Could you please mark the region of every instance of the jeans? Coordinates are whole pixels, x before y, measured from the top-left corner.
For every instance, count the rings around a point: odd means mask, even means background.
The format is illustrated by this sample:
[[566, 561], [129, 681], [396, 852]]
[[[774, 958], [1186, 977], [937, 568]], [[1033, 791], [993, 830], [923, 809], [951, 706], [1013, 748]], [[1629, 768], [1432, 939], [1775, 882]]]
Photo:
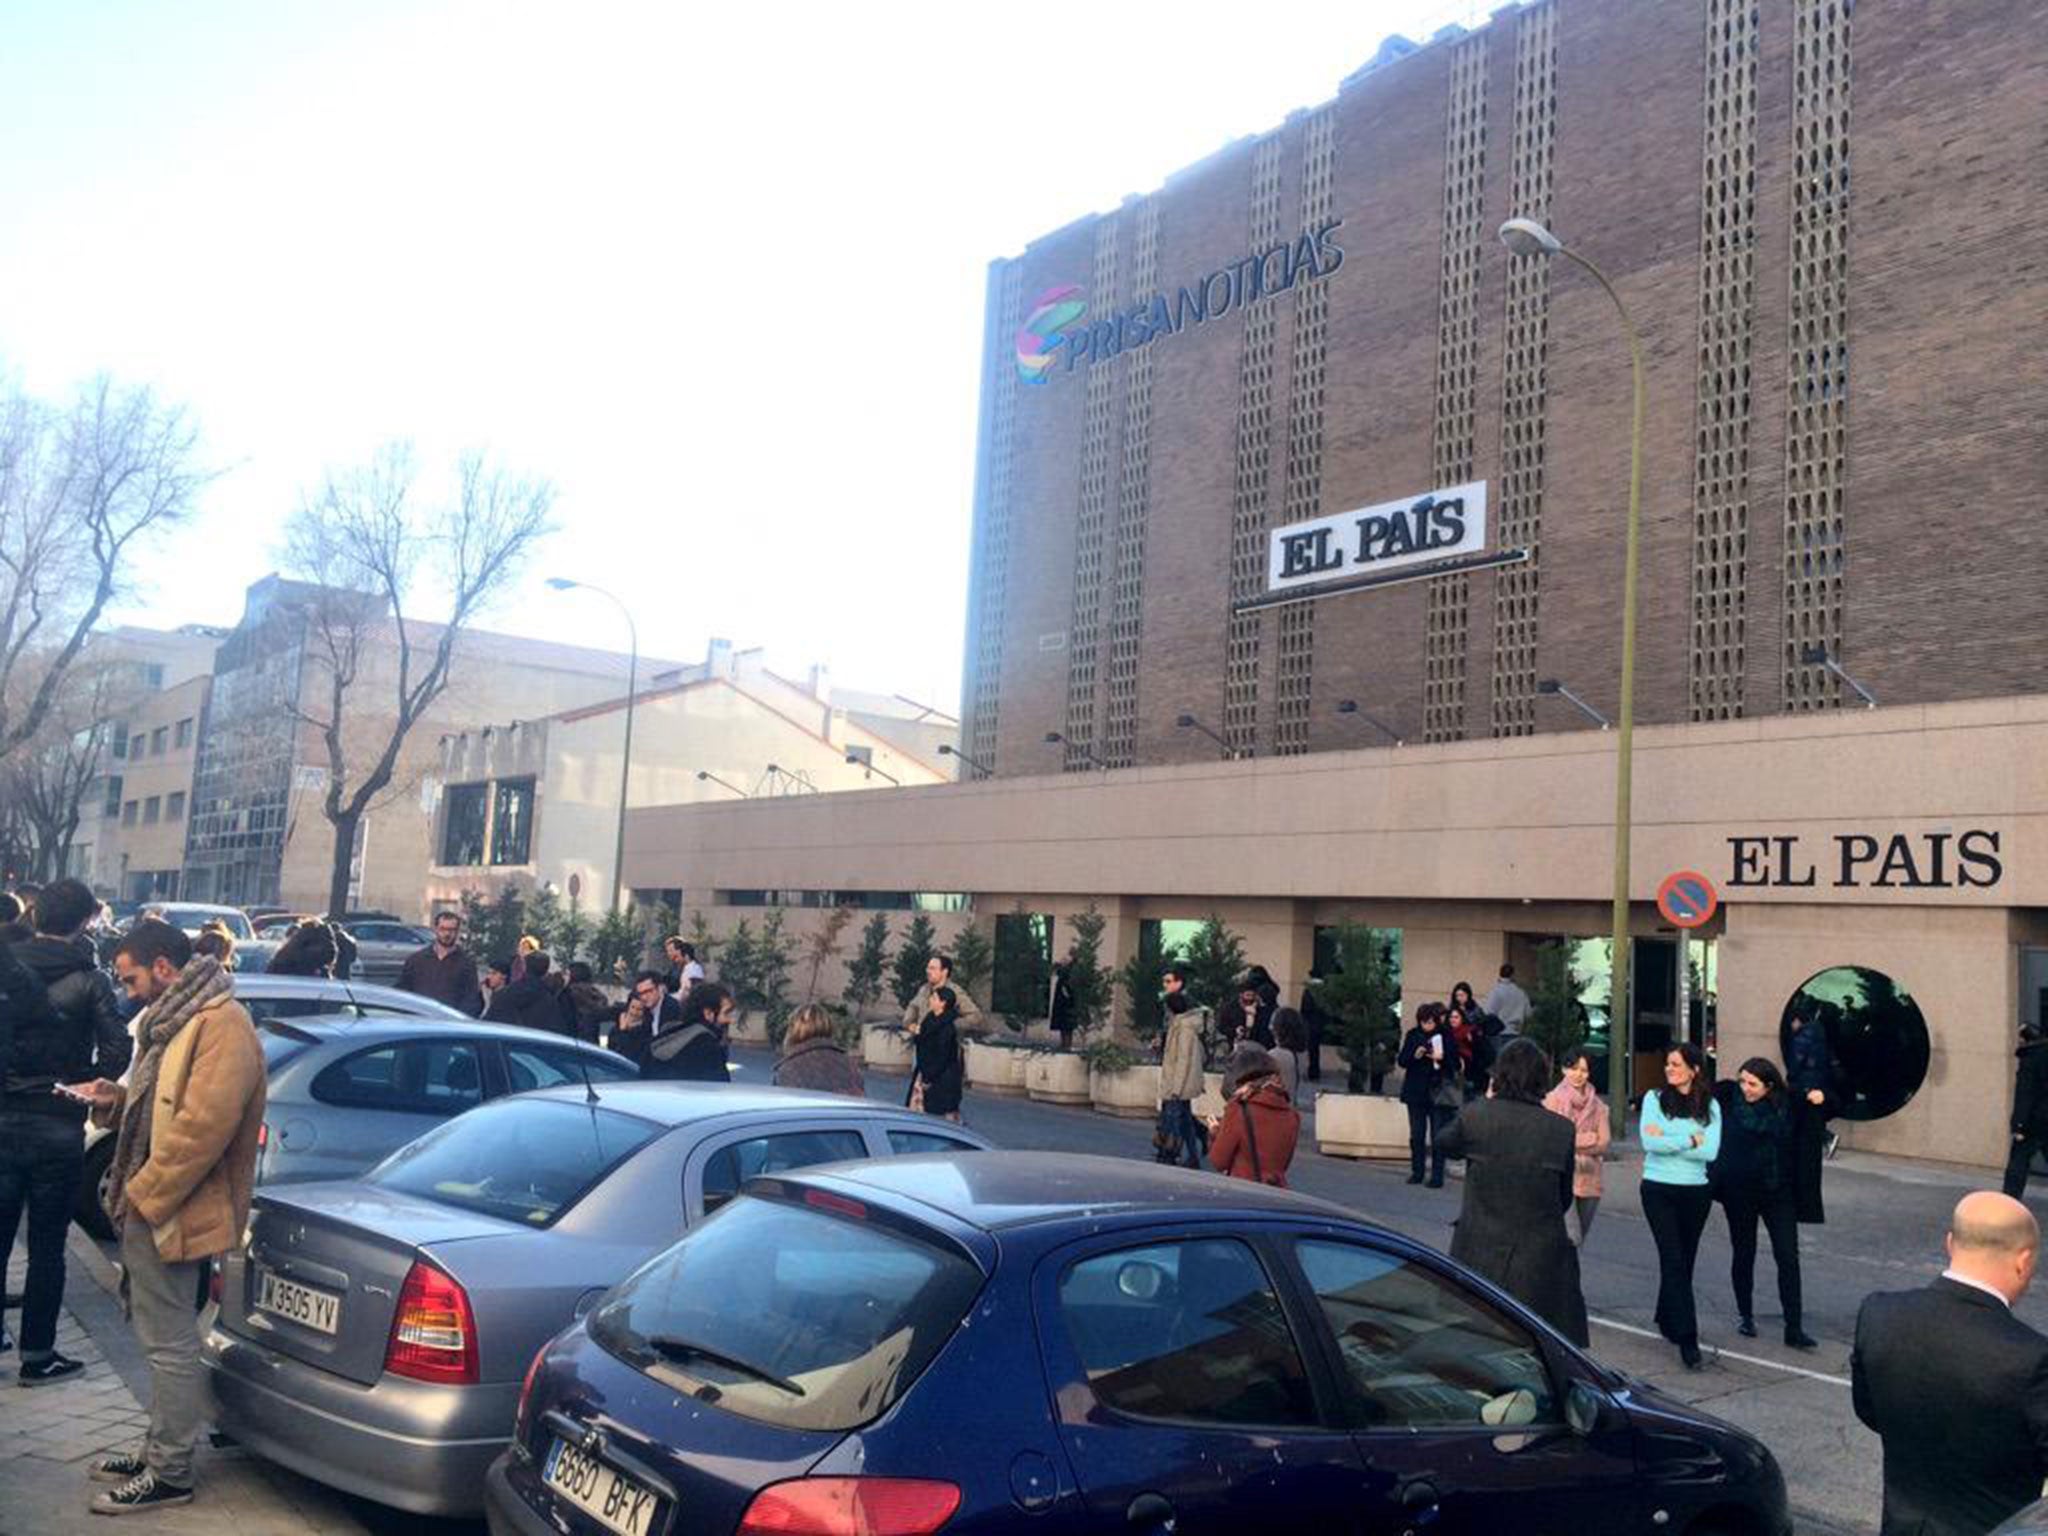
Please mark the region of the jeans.
[[20, 1346], [22, 1363], [39, 1363], [51, 1357], [66, 1278], [65, 1243], [84, 1160], [80, 1122], [66, 1117], [19, 1111], [0, 1113], [0, 1275], [5, 1273], [24, 1207], [27, 1213], [29, 1259], [22, 1311]]
[[203, 1266], [198, 1260], [167, 1264], [158, 1254], [151, 1228], [132, 1211], [123, 1223], [120, 1258], [124, 1273], [123, 1291], [132, 1329], [144, 1352], [151, 1375], [150, 1423], [143, 1459], [162, 1481], [180, 1488], [192, 1487], [194, 1446], [205, 1415], [200, 1340], [193, 1301]]
[[2023, 1199], [2033, 1157], [2042, 1150], [2047, 1139], [2030, 1135], [2010, 1143], [2010, 1151], [2003, 1178], [2003, 1192], [2012, 1199]]
[[1711, 1209], [1712, 1195], [1707, 1186], [1670, 1184], [1645, 1179], [1641, 1185], [1642, 1207], [1657, 1248], [1660, 1272], [1656, 1324], [1665, 1338], [1683, 1347], [1697, 1347], [1698, 1332], [1693, 1289], [1693, 1275], [1702, 1234]]
[[1194, 1116], [1191, 1100], [1178, 1098], [1164, 1099], [1161, 1106], [1160, 1128], [1179, 1137], [1180, 1144], [1177, 1165], [1199, 1169], [1203, 1167], [1207, 1143], [1207, 1131]]
[[1407, 1103], [1412, 1176], [1418, 1179], [1424, 1175], [1425, 1143], [1430, 1156], [1429, 1173], [1432, 1181], [1441, 1184], [1445, 1173], [1445, 1155], [1438, 1143], [1443, 1130], [1455, 1116], [1456, 1111], [1432, 1104]]
[[1799, 1332], [1802, 1322], [1802, 1290], [1799, 1263], [1795, 1199], [1788, 1189], [1761, 1195], [1737, 1192], [1725, 1197], [1724, 1205], [1732, 1249], [1731, 1283], [1740, 1315], [1752, 1318], [1754, 1269], [1758, 1246], [1757, 1227], [1760, 1218], [1770, 1240], [1786, 1332]]

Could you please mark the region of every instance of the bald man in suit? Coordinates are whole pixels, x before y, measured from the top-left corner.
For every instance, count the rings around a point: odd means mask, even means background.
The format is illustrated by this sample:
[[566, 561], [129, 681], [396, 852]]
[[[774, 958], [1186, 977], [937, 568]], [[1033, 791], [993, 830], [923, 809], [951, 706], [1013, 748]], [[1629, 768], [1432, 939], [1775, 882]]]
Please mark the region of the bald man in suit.
[[1981, 1536], [2041, 1495], [2048, 1476], [2048, 1338], [2013, 1316], [2011, 1308], [2032, 1282], [2041, 1233], [2028, 1208], [2002, 1194], [1982, 1190], [1964, 1197], [1953, 1213], [1947, 1240], [1949, 1267], [1924, 1290], [1871, 1295], [1859, 1312], [1852, 1361], [1853, 1402], [1857, 1414], [1883, 1441], [1883, 1536]]

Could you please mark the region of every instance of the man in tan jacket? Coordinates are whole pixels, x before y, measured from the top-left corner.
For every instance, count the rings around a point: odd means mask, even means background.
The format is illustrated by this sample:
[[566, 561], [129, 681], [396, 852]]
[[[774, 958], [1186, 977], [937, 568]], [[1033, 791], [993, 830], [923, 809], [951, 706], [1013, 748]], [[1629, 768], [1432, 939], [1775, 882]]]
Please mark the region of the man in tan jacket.
[[903, 1023], [906, 1030], [914, 1031], [931, 1010], [933, 993], [941, 987], [951, 988], [955, 995], [956, 1025], [961, 1037], [977, 1037], [986, 1033], [988, 1028], [982, 1011], [964, 988], [953, 982], [953, 960], [945, 954], [933, 953], [927, 961], [926, 981], [904, 1010]]
[[132, 1326], [149, 1364], [153, 1386], [149, 1433], [141, 1454], [113, 1453], [96, 1460], [91, 1476], [117, 1485], [92, 1501], [95, 1514], [122, 1514], [186, 1503], [192, 1498], [194, 1446], [205, 1414], [195, 1303], [202, 1267], [214, 1256], [240, 1245], [247, 1224], [266, 1089], [265, 1059], [248, 1014], [233, 999], [230, 976], [214, 958], [196, 957], [184, 933], [162, 921], [143, 921], [125, 936], [113, 955], [116, 978], [143, 1010], [133, 1022], [138, 1045], [127, 1088], [101, 1078], [72, 1091], [91, 1102], [96, 1123], [118, 1127], [109, 1213], [120, 1233], [123, 1292]]

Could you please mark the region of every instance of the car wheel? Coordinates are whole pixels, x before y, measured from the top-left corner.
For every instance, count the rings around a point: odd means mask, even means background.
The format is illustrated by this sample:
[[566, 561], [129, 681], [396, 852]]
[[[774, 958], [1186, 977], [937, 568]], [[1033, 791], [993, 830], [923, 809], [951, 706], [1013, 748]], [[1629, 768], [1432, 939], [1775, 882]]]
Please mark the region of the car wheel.
[[113, 1158], [117, 1137], [108, 1134], [86, 1151], [74, 1211], [74, 1221], [93, 1238], [110, 1241], [115, 1234], [105, 1208], [105, 1199], [112, 1176]]

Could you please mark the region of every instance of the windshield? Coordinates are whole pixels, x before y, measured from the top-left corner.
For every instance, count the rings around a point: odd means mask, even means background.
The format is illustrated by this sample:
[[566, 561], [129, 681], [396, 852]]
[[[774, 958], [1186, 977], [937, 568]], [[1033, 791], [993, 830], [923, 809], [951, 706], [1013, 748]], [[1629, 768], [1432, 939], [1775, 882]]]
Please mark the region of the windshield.
[[167, 906], [162, 909], [165, 921], [192, 935], [197, 935], [207, 923], [216, 921], [222, 924], [237, 941], [251, 939], [254, 935], [246, 916], [238, 910], [182, 906]]
[[583, 1102], [509, 1099], [459, 1115], [400, 1149], [365, 1176], [369, 1183], [450, 1206], [537, 1227], [551, 1225], [618, 1164], [661, 1130], [657, 1124]]
[[777, 1202], [742, 1196], [626, 1281], [592, 1317], [589, 1333], [600, 1346], [647, 1373], [743, 1417], [794, 1429], [849, 1431], [878, 1417], [903, 1394], [954, 1331], [980, 1288], [981, 1274], [963, 1256], [867, 1222]]

